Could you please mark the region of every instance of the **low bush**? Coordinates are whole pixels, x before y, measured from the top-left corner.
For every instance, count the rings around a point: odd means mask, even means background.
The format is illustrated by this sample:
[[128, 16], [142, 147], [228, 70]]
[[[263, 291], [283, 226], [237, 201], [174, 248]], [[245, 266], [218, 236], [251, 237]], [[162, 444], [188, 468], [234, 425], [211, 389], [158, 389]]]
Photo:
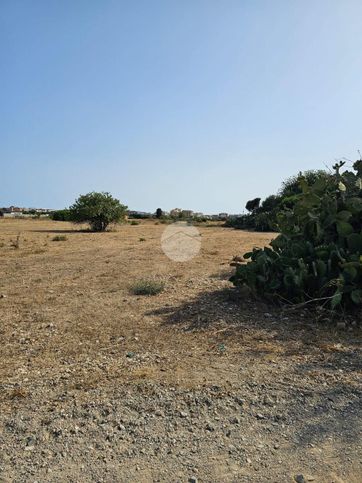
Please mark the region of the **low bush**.
[[302, 176], [298, 178], [300, 193], [294, 195], [294, 203], [292, 208], [283, 208], [277, 215], [277, 221], [280, 234], [270, 243], [270, 247], [256, 248], [251, 252], [245, 254], [243, 258], [251, 260], [246, 264], [238, 264], [235, 275], [231, 279], [235, 285], [246, 285], [258, 294], [285, 303], [315, 303], [335, 309], [339, 307], [356, 308], [362, 306], [362, 159], [353, 164], [353, 171], [340, 172], [345, 162], [338, 163], [334, 166], [335, 174], [327, 177], [318, 177], [312, 184], [308, 184], [306, 177]]
[[58, 242], [63, 241], [67, 241], [67, 236], [65, 235], [57, 235], [52, 238], [52, 241]]
[[17, 249], [21, 248], [20, 247], [20, 233], [16, 236], [18, 237], [14, 240], [11, 240], [10, 243], [12, 248]]
[[66, 209], [62, 209], [64, 210], [58, 210], [52, 213], [51, 215], [51, 219], [55, 221], [71, 221], [71, 215], [70, 210]]
[[140, 224], [140, 222], [135, 220], [131, 220], [130, 223], [130, 225], [135, 226]]
[[162, 281], [151, 279], [141, 279], [133, 284], [130, 288], [131, 293], [135, 295], [156, 295], [163, 291], [165, 287], [165, 283]]

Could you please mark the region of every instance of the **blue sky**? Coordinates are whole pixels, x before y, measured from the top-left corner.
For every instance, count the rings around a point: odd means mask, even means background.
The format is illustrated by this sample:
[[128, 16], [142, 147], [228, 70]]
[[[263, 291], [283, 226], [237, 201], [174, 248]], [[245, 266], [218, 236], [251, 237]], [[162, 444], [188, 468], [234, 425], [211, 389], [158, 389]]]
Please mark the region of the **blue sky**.
[[1, 0], [0, 5], [0, 206], [14, 205], [59, 208], [67, 206], [80, 194], [92, 191], [109, 191], [132, 209], [151, 211], [176, 207], [207, 212], [241, 212], [248, 199], [276, 192], [282, 180], [304, 169], [318, 169], [340, 157], [357, 158], [357, 150], [362, 148], [362, 2], [358, 0], [130, 0], [126, 1], [90, 0]]

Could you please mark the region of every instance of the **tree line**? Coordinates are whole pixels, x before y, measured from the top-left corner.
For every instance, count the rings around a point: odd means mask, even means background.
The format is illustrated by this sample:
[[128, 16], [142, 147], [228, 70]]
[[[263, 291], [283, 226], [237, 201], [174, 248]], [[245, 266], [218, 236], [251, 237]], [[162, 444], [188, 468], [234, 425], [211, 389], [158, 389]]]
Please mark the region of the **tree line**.
[[226, 221], [226, 226], [232, 227], [238, 229], [251, 230], [263, 232], [270, 232], [279, 231], [277, 216], [280, 211], [286, 209], [293, 209], [301, 190], [299, 180], [302, 175], [310, 186], [319, 179], [329, 180], [333, 175], [323, 170], [308, 170], [291, 177], [284, 181], [278, 193], [270, 195], [261, 202], [261, 198], [256, 198], [248, 201], [245, 206], [248, 213], [237, 217], [231, 218]]

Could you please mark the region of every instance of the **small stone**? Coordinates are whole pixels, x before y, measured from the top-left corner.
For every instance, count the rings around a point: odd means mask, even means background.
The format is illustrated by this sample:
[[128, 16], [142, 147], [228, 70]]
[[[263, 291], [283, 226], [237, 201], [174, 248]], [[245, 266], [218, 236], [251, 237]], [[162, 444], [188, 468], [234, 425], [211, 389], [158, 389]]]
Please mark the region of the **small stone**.
[[297, 474], [299, 475], [295, 475], [294, 479], [296, 482], [297, 483], [306, 483], [306, 481], [303, 475], [301, 474]]
[[273, 406], [274, 404], [273, 400], [267, 395], [266, 395], [263, 400], [263, 404], [269, 406]]
[[256, 416], [256, 418], [260, 420], [265, 419], [265, 416], [260, 413], [257, 413]]
[[192, 476], [193, 477], [190, 477], [188, 481], [190, 482], [188, 483], [198, 483], [198, 481], [196, 477]]
[[338, 321], [337, 324], [337, 329], [344, 330], [346, 327], [346, 323], [343, 321]]
[[5, 294], [0, 294], [0, 298], [5, 298], [8, 296]]
[[240, 405], [240, 406], [244, 406], [243, 405], [245, 402], [245, 400], [241, 398], [237, 397], [234, 398], [234, 399], [236, 403]]
[[180, 411], [180, 415], [183, 419], [184, 418], [188, 417], [188, 413], [184, 412], [185, 411]]
[[211, 432], [215, 430], [214, 426], [212, 426], [209, 422], [206, 426], [206, 430], [207, 430]]

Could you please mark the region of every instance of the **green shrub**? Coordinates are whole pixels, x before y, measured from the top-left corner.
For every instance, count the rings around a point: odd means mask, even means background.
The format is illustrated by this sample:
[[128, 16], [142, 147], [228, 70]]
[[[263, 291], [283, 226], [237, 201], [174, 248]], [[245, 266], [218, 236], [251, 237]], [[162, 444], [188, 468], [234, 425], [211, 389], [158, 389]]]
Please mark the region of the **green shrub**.
[[354, 171], [340, 172], [344, 162], [338, 163], [334, 166], [335, 174], [327, 177], [320, 177], [310, 185], [304, 176], [299, 177], [300, 193], [295, 195], [295, 201], [292, 209], [284, 207], [276, 216], [280, 235], [270, 243], [270, 247], [257, 248], [243, 256], [251, 262], [238, 266], [232, 280], [235, 285], [245, 284], [257, 293], [283, 302], [298, 303], [310, 303], [315, 302], [324, 305], [328, 305], [333, 309], [340, 307], [356, 307], [362, 305], [362, 160], [353, 164]]
[[165, 283], [162, 281], [150, 279], [141, 279], [133, 284], [130, 288], [131, 292], [135, 295], [156, 295], [163, 291], [165, 287]]
[[142, 237], [141, 238], [140, 236], [139, 241], [142, 242], [146, 241], [146, 238]]
[[135, 226], [140, 224], [140, 222], [135, 220], [132, 220], [130, 223], [130, 225]]
[[52, 241], [58, 242], [63, 241], [67, 241], [67, 236], [65, 235], [57, 235], [52, 238]]
[[68, 209], [64, 209], [62, 210], [58, 210], [52, 213], [51, 215], [51, 219], [55, 221], [71, 221], [71, 215], [69, 210]]
[[239, 216], [240, 217], [231, 217], [226, 221], [225, 226], [240, 229], [252, 231], [265, 232], [272, 232], [276, 231], [276, 215], [269, 213], [265, 213], [251, 213]]

